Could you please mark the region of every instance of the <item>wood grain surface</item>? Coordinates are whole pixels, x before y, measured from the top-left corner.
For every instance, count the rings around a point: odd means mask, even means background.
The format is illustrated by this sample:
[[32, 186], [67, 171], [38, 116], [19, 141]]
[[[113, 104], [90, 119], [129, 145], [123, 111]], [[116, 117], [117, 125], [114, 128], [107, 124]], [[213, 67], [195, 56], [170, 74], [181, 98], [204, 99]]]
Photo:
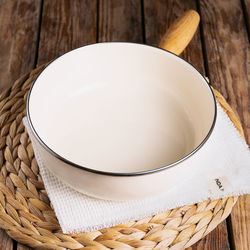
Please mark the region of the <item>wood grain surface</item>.
[[99, 42], [112, 41], [123, 41], [138, 42], [138, 43], [142, 42], [142, 23], [141, 0], [112, 0], [108, 1], [104, 0], [100, 0], [99, 13], [99, 29], [98, 40]]
[[[203, 74], [208, 76], [212, 85], [224, 94], [227, 100], [238, 114], [243, 124], [246, 138], [250, 143], [250, 121], [248, 108], [249, 70], [249, 44], [247, 30], [249, 23], [250, 0], [222, 0], [218, 1], [210, 0], [102, 0], [18, 0], [12, 1], [0, 0], [0, 91], [9, 86], [22, 74], [29, 71], [36, 66], [51, 60], [72, 49], [98, 41], [124, 41], [144, 43], [157, 46], [167, 27], [186, 10], [191, 9], [198, 10], [201, 16], [201, 24], [199, 29], [192, 41], [181, 56], [190, 62]], [[220, 249], [224, 250], [233, 249], [249, 249], [250, 243], [250, 196], [242, 196], [236, 204], [229, 220], [222, 223], [211, 233], [189, 249]], [[4, 232], [0, 230], [0, 249], [11, 249], [28, 250], [28, 248], [11, 240]]]
[[242, 250], [249, 249], [250, 247], [250, 195], [245, 195], [240, 197], [234, 207], [230, 216], [230, 226], [232, 231], [232, 235], [231, 235], [233, 247], [236, 250]]
[[249, 45], [240, 4], [240, 0], [221, 0], [219, 5], [212, 0], [200, 0], [200, 8], [202, 21], [202, 25], [204, 33], [204, 40], [206, 51], [210, 82], [217, 90], [221, 92], [228, 102], [237, 112], [243, 125], [246, 139], [249, 143], [250, 127], [250, 118], [248, 110], [248, 87], [247, 64], [247, 60], [249, 52]]
[[72, 1], [66, 0], [44, 0], [43, 7], [39, 46], [37, 65], [40, 65], [58, 57], [68, 51], [84, 45], [96, 42], [97, 16], [97, 0], [76, 0]]
[[17, 248], [17, 250], [30, 250], [32, 249], [28, 247], [18, 243]]
[[1, 0], [0, 11], [0, 77], [1, 81], [0, 90], [1, 91], [11, 84], [21, 75], [28, 72], [34, 67], [38, 34], [40, 6], [40, 0], [21, 0], [17, 1]]
[[[249, 64], [249, 45], [246, 28], [241, 7], [240, 1], [234, 0], [224, 0], [216, 3], [212, 0], [200, 0], [200, 9], [202, 22], [205, 50], [207, 61], [208, 75], [213, 86], [220, 91], [234, 110], [238, 113], [244, 129], [246, 139], [249, 145], [250, 139], [250, 118], [248, 110], [249, 104], [248, 88], [249, 88], [248, 68]], [[250, 245], [250, 195], [246, 195], [239, 198], [238, 202], [231, 213], [231, 220], [229, 220], [233, 241], [233, 247], [236, 249], [249, 249]]]
[[13, 240], [6, 234], [4, 230], [1, 229], [0, 232], [0, 248], [1, 250], [5, 250], [6, 248], [6, 250], [13, 249]]

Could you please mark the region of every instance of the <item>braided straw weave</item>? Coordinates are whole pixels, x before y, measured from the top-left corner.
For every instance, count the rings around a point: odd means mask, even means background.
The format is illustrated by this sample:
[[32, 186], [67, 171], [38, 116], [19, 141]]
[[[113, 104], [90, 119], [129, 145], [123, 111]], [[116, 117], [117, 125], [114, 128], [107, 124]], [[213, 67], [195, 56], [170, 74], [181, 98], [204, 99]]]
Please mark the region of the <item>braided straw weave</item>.
[[[0, 96], [0, 130], [1, 128], [0, 146], [0, 227], [6, 230], [7, 234], [17, 241], [35, 248], [54, 249], [79, 249], [83, 248], [88, 249], [131, 249], [135, 248], [144, 249], [183, 249], [192, 245], [206, 235], [228, 216], [237, 200], [237, 197], [231, 197], [222, 199], [205, 201], [197, 204], [182, 207], [167, 211], [141, 220], [129, 222], [115, 227], [86, 233], [66, 235], [62, 233], [49, 199], [45, 190], [33, 152], [31, 143], [22, 123], [22, 118], [26, 115], [25, 107], [27, 95], [29, 89], [33, 81], [39, 73], [46, 65], [43, 65], [17, 80], [12, 87], [4, 91]], [[214, 91], [217, 99], [242, 135], [243, 131], [240, 123], [230, 107], [222, 96], [216, 91]]]

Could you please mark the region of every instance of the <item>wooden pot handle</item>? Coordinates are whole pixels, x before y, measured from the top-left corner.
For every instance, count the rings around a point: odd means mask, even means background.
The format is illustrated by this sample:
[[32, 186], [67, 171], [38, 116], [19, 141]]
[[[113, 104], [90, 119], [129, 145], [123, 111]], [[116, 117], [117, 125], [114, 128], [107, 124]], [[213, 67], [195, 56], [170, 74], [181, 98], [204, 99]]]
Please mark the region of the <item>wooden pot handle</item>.
[[196, 11], [192, 10], [188, 10], [173, 23], [165, 34], [162, 38], [159, 47], [169, 51], [177, 55], [181, 54], [186, 47], [189, 43], [194, 35], [199, 24], [200, 18], [199, 14]]

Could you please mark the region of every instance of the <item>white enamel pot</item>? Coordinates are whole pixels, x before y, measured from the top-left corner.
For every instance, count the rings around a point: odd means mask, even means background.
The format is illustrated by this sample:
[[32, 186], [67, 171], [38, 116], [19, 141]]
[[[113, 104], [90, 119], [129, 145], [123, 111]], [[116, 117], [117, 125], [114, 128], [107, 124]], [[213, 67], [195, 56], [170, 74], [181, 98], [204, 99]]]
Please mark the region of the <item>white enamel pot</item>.
[[155, 195], [163, 190], [168, 190], [179, 182], [191, 177], [194, 171], [191, 164], [184, 168], [181, 167], [183, 161], [188, 161], [205, 144], [213, 130], [216, 118], [216, 105], [214, 96], [205, 78], [190, 64], [174, 54], [158, 48], [140, 44], [115, 42], [117, 43], [102, 43], [85, 46], [69, 52], [50, 63], [41, 73], [32, 85], [27, 100], [27, 117], [34, 137], [37, 150], [45, 166], [57, 177], [76, 190], [85, 194], [103, 199], [120, 200], [133, 199]]

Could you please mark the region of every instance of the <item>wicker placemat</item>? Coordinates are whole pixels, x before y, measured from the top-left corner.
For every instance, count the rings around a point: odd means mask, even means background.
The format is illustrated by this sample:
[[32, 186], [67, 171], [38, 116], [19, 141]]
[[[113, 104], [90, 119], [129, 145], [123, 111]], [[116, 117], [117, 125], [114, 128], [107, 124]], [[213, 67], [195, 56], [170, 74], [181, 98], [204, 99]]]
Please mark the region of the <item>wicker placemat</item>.
[[[44, 65], [17, 80], [12, 87], [4, 91], [0, 96], [0, 127], [1, 131], [0, 146], [0, 227], [6, 230], [9, 236], [21, 243], [37, 248], [51, 249], [77, 249], [85, 247], [85, 249], [111, 249], [115, 248], [124, 249], [138, 248], [143, 249], [183, 249], [192, 245], [210, 232], [229, 215], [238, 197], [232, 197], [215, 200], [210, 200], [196, 204], [182, 207], [167, 211], [141, 220], [129, 222], [115, 227], [86, 233], [67, 235], [62, 233], [49, 199], [45, 190], [33, 152], [31, 143], [22, 123], [22, 119], [25, 114], [25, 104], [28, 91], [33, 81], [39, 73], [46, 66]], [[217, 99], [242, 135], [243, 131], [240, 123], [230, 107], [222, 96], [218, 92], [214, 90]]]

